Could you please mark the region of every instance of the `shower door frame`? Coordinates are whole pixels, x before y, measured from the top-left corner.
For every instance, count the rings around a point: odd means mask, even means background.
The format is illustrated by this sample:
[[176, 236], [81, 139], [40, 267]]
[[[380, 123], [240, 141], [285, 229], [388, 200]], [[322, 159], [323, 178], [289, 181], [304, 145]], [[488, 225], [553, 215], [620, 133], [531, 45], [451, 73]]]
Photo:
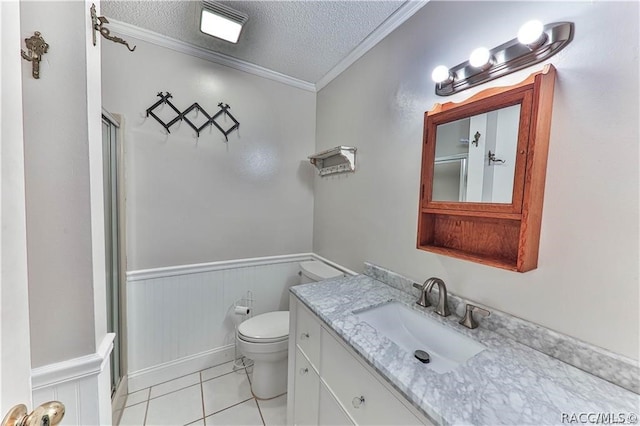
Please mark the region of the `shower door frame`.
[[[109, 125], [109, 146], [105, 146], [104, 133], [103, 137], [103, 175], [105, 180], [109, 179], [112, 190], [107, 200], [107, 190], [105, 182], [105, 254], [109, 254], [114, 262], [107, 262], [107, 268], [112, 268], [109, 275], [105, 269], [106, 278], [111, 276], [116, 284], [106, 282], [107, 296], [108, 322], [109, 332], [115, 332], [114, 347], [111, 357], [112, 365], [110, 384], [111, 388], [112, 406], [118, 405], [118, 395], [127, 394], [126, 337], [126, 296], [125, 292], [126, 274], [126, 259], [125, 208], [122, 135], [121, 123], [119, 117], [111, 114], [103, 108], [102, 113], [102, 123]], [[108, 234], [107, 222], [110, 218], [110, 234]]]

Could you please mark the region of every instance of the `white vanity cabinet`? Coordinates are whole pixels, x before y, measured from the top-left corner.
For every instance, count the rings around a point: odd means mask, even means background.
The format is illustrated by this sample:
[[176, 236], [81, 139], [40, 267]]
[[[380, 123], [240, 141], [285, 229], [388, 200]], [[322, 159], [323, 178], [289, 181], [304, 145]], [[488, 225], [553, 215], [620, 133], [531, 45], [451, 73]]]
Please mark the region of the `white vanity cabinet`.
[[331, 392], [324, 383], [320, 383], [319, 410], [317, 422], [318, 425], [353, 425], [354, 423], [341, 407], [340, 405]]
[[296, 351], [294, 378], [295, 388], [293, 394], [296, 401], [294, 408], [293, 416], [295, 424], [302, 425], [309, 425], [317, 423], [319, 409], [320, 387], [320, 379], [318, 374], [299, 348]]
[[288, 419], [288, 424], [295, 425], [387, 425], [391, 424], [414, 425], [433, 425], [395, 390], [358, 355], [325, 325], [301, 302], [291, 294], [290, 307], [290, 317]]

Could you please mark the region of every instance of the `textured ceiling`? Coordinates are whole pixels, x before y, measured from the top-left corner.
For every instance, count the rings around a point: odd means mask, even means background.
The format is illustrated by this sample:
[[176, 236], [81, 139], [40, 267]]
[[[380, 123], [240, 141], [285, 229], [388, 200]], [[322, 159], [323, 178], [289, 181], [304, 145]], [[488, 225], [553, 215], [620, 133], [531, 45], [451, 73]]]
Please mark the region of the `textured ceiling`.
[[359, 0], [321, 1], [300, 0], [296, 1], [221, 1], [234, 8], [248, 14], [249, 18], [237, 44], [232, 44], [204, 34], [199, 31], [199, 17], [201, 5], [200, 1], [130, 1], [102, 0], [101, 5], [101, 15], [165, 35], [169, 37], [236, 58], [311, 83], [316, 83], [345, 57], [402, 5], [405, 1], [363, 1]]

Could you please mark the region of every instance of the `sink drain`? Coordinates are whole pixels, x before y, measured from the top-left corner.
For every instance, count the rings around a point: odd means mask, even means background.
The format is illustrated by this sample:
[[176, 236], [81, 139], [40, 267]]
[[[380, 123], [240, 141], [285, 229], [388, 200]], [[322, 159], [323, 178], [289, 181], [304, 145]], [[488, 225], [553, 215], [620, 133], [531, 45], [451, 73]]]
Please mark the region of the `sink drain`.
[[414, 355], [417, 359], [423, 363], [429, 363], [430, 361], [430, 356], [426, 351], [420, 350], [416, 350], [414, 353]]

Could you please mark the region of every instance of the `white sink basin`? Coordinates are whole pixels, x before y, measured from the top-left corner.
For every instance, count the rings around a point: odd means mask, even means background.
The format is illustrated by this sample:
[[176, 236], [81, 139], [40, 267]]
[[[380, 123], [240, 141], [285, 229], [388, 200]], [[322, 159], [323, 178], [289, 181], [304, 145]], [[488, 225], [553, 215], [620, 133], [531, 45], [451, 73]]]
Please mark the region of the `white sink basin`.
[[360, 321], [370, 325], [383, 335], [407, 351], [413, 354], [417, 350], [426, 351], [430, 357], [430, 362], [423, 365], [439, 373], [443, 373], [452, 370], [486, 348], [486, 347], [472, 339], [433, 319], [421, 314], [399, 302], [391, 301], [384, 304], [354, 312]]

